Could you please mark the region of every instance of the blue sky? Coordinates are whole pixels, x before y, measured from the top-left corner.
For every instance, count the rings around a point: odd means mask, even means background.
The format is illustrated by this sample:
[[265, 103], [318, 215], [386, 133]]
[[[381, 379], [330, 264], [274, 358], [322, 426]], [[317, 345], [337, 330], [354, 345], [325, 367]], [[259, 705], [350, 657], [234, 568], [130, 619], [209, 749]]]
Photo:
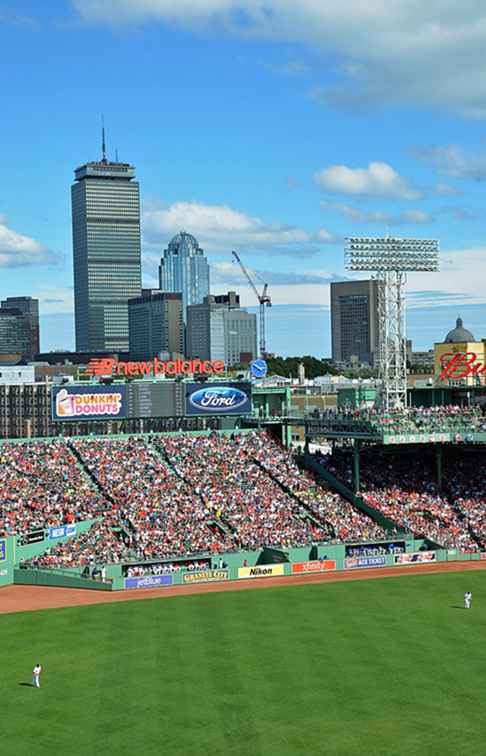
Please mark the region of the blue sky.
[[345, 7], [327, 0], [178, 0], [49, 0], [45, 3], [0, 0], [1, 183], [0, 188], [0, 296], [29, 294], [40, 297], [43, 349], [73, 348], [72, 259], [69, 189], [75, 166], [100, 155], [100, 115], [105, 114], [109, 155], [134, 163], [141, 186], [144, 284], [155, 285], [158, 260], [169, 239], [182, 227], [196, 235], [212, 264], [212, 290], [239, 289], [245, 305], [254, 305], [251, 292], [231, 261], [231, 249], [237, 249], [245, 263], [268, 280], [275, 307], [269, 311], [269, 349], [284, 354], [329, 354], [329, 281], [344, 277], [343, 238], [348, 235], [414, 235], [441, 240], [441, 272], [410, 277], [408, 328], [417, 350], [443, 338], [459, 312], [477, 337], [485, 336], [486, 279], [485, 208], [486, 149], [486, 8], [478, 1], [429, 0], [425, 9], [407, 0], [349, 0]]

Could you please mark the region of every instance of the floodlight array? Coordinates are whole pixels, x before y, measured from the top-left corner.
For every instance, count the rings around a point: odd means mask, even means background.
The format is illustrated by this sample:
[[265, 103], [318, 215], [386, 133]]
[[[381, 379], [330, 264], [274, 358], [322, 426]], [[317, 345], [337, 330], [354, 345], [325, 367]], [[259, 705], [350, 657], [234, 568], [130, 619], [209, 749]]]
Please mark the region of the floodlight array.
[[404, 272], [433, 272], [439, 269], [439, 245], [437, 240], [426, 240], [407, 238], [382, 237], [378, 238], [368, 237], [351, 237], [346, 239], [345, 264], [347, 269], [353, 271], [372, 271], [378, 273], [389, 271]]

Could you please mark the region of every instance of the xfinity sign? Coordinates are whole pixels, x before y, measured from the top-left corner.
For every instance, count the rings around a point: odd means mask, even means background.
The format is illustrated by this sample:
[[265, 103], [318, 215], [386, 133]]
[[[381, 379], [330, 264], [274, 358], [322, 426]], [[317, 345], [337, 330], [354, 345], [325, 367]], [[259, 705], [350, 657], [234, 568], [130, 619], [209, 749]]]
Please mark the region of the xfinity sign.
[[186, 415], [218, 415], [247, 414], [251, 413], [251, 383], [207, 383], [203, 384], [197, 383], [188, 384], [186, 391]]

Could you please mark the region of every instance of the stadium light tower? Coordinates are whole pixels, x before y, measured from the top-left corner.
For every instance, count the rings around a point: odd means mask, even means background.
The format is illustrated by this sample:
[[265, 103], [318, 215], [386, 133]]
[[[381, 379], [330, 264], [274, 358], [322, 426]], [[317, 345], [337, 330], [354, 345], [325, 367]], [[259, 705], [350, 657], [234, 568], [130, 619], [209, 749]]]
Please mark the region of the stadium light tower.
[[346, 239], [345, 264], [347, 269], [354, 272], [369, 271], [377, 282], [378, 287], [379, 354], [378, 361], [379, 375], [382, 380], [382, 405], [385, 410], [406, 406], [407, 397], [406, 345], [405, 322], [405, 306], [403, 290], [408, 272], [433, 272], [439, 269], [439, 244], [437, 240], [426, 240], [410, 238], [397, 238], [388, 236], [375, 238], [371, 237], [350, 237]]

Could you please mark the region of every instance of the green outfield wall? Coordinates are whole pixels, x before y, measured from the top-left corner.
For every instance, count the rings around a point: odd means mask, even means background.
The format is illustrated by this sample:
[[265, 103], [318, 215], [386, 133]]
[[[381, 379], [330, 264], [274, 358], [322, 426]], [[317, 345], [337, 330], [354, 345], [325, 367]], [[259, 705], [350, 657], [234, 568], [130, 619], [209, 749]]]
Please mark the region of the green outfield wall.
[[88, 578], [84, 578], [77, 574], [61, 569], [26, 569], [14, 568], [14, 583], [21, 585], [37, 585], [69, 588], [111, 591], [112, 589], [111, 581], [104, 582]]
[[11, 584], [13, 580], [15, 557], [15, 553], [16, 541], [15, 537], [6, 537], [4, 538], [0, 538], [0, 587]]

